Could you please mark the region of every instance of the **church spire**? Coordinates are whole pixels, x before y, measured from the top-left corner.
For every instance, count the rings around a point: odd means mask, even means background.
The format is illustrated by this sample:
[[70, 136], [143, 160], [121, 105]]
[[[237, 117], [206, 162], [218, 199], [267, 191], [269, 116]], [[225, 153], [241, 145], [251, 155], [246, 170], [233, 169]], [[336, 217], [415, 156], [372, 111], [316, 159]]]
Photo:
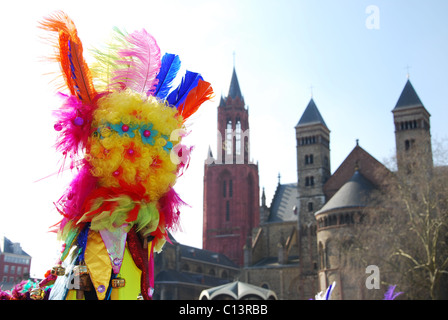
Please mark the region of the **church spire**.
[[237, 98], [237, 97], [243, 100], [243, 99], [238, 81], [236, 72], [235, 67], [234, 67], [228, 94], [228, 97], [230, 97], [233, 99]]
[[423, 105], [419, 97], [411, 83], [409, 79], [410, 78], [408, 78], [404, 88], [398, 100], [394, 109], [394, 110], [408, 108], [410, 107], [423, 106]]
[[327, 126], [316, 105], [313, 98], [312, 97], [304, 112], [297, 125], [297, 126], [301, 126], [314, 123], [318, 123], [323, 124], [326, 128]]

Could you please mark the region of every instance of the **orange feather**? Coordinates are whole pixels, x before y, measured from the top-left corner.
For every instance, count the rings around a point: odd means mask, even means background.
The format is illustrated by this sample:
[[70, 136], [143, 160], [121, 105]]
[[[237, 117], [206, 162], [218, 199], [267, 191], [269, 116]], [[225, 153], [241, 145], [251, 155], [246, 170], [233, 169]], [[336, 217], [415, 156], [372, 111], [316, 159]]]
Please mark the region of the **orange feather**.
[[212, 99], [214, 93], [210, 83], [207, 82], [200, 79], [198, 82], [197, 86], [190, 91], [184, 103], [178, 108], [184, 120], [184, 121], [197, 111], [201, 104], [208, 100]]
[[56, 48], [58, 52], [54, 58], [60, 65], [67, 87], [72, 95], [76, 95], [81, 100], [87, 103], [92, 103], [96, 95], [95, 89], [93, 85], [89, 68], [83, 57], [83, 48], [82, 43], [78, 36], [76, 27], [72, 20], [64, 12], [60, 11], [43, 20], [40, 24], [41, 28], [48, 31], [56, 32], [58, 37]]

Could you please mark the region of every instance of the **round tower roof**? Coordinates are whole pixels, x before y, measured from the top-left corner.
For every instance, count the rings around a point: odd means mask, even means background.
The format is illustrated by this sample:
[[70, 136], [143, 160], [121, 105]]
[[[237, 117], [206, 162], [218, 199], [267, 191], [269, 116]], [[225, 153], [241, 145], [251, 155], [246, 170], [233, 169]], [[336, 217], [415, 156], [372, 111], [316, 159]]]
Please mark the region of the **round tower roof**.
[[334, 195], [320, 210], [314, 214], [317, 215], [327, 211], [343, 208], [360, 207], [365, 207], [367, 204], [369, 196], [374, 188], [374, 185], [357, 170], [356, 170], [354, 174]]

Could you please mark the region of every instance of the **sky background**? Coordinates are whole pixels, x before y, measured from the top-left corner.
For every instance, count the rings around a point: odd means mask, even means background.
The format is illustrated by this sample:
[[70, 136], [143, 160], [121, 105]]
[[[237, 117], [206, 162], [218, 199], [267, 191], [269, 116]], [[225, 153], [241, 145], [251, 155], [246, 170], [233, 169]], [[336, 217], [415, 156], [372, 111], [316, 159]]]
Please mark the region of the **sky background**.
[[52, 112], [60, 106], [55, 87], [51, 82], [55, 77], [46, 73], [58, 70], [58, 66], [44, 62], [42, 58], [51, 54], [51, 48], [43, 39], [47, 34], [37, 28], [38, 21], [56, 10], [63, 10], [75, 21], [89, 61], [88, 49], [103, 44], [114, 26], [131, 31], [144, 28], [155, 37], [162, 51], [179, 54], [184, 68], [201, 73], [214, 87], [217, 98], [204, 104], [199, 111], [189, 122], [191, 134], [183, 141], [195, 147], [189, 169], [178, 181], [175, 189], [190, 206], [182, 211], [181, 231], [174, 234], [178, 242], [202, 248], [203, 181], [204, 163], [209, 145], [216, 155], [217, 108], [221, 95], [227, 96], [233, 68], [235, 66], [241, 90], [250, 111], [251, 158], [259, 163], [260, 191], [265, 188], [268, 206], [272, 199], [280, 173], [282, 183], [297, 182], [295, 127], [310, 99], [312, 91], [315, 102], [330, 130], [331, 168], [333, 173], [355, 146], [358, 138], [360, 146], [382, 163], [394, 156], [395, 144], [392, 111], [406, 82], [408, 70], [413, 85], [431, 116], [431, 131], [434, 141], [446, 141], [448, 133], [446, 122], [448, 111], [446, 95], [448, 84], [448, 2], [439, 0], [418, 1], [408, 0], [381, 1], [377, 0], [300, 0], [140, 1], [3, 1], [0, 12], [1, 48], [0, 52], [1, 70], [0, 87], [2, 155], [0, 159], [3, 187], [0, 197], [0, 234], [22, 244], [22, 248], [33, 257], [31, 272], [32, 276], [42, 277], [45, 271], [53, 266], [60, 248], [55, 235], [48, 232], [49, 227], [61, 219], [53, 205], [63, 193], [72, 176], [70, 170], [56, 176], [62, 157], [53, 148], [56, 137]]

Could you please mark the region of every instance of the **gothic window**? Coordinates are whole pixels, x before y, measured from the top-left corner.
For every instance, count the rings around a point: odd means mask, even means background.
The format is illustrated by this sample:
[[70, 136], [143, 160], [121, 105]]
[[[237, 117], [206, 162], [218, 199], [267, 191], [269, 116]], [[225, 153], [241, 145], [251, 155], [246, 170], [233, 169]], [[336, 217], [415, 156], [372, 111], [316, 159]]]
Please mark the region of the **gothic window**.
[[226, 201], [226, 221], [229, 221], [230, 219], [230, 202], [228, 201]]
[[314, 186], [314, 178], [312, 175], [310, 178], [310, 186]]
[[232, 129], [232, 121], [230, 120], [228, 120], [226, 130], [226, 153], [229, 155], [231, 155], [233, 150], [233, 146], [232, 142], [233, 138]]
[[241, 123], [239, 119], [237, 119], [236, 126], [236, 144], [235, 146], [236, 150], [236, 154], [239, 155], [241, 154]]

